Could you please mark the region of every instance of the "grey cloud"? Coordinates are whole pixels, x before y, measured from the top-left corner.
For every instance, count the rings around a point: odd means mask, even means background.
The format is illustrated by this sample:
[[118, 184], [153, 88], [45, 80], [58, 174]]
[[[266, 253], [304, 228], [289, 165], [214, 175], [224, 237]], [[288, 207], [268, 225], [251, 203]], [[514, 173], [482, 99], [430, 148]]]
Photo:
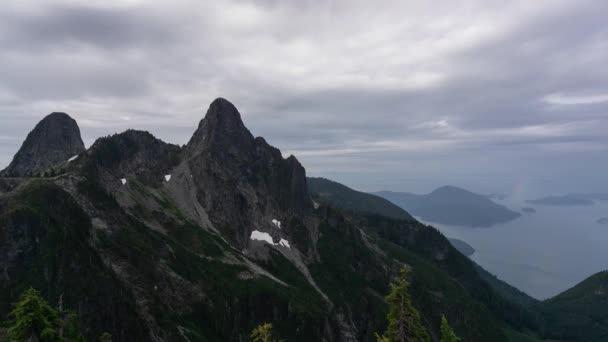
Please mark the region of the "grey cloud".
[[7, 44], [26, 49], [32, 49], [33, 52], [64, 48], [84, 44], [109, 49], [129, 49], [135, 46], [143, 46], [149, 44], [159, 44], [172, 45], [178, 37], [170, 27], [171, 22], [164, 20], [162, 16], [145, 8], [132, 7], [122, 8], [109, 8], [89, 7], [84, 3], [80, 5], [51, 5], [47, 7], [43, 5], [39, 8], [30, 12], [8, 11], [2, 17], [4, 23], [9, 29], [2, 34], [2, 44]]
[[[146, 129], [169, 142], [186, 143], [211, 100], [220, 95], [234, 101], [254, 134], [264, 136], [272, 144], [300, 158], [311, 174], [330, 176], [369, 191], [387, 187], [405, 190], [423, 190], [452, 181], [487, 193], [510, 187], [509, 183], [529, 177], [542, 184], [555, 184], [557, 179], [585, 178], [588, 182], [563, 181], [564, 187], [588, 187], [608, 165], [599, 155], [608, 149], [604, 132], [608, 125], [608, 102], [568, 105], [545, 101], [553, 93], [563, 97], [608, 95], [606, 60], [608, 30], [604, 24], [607, 5], [596, 1], [516, 2], [471, 1], [465, 5], [440, 2], [411, 3], [388, 0], [381, 5], [367, 1], [238, 1], [180, 1], [170, 4], [160, 1], [138, 2], [118, 7], [108, 3], [54, 1], [42, 8], [33, 3], [8, 8], [0, 17], [7, 29], [0, 32], [0, 133], [20, 141], [3, 145], [1, 160], [5, 165], [23, 137], [39, 118], [54, 110], [68, 111], [78, 119], [88, 144], [97, 137], [130, 128]], [[587, 170], [578, 168], [574, 177], [565, 174], [568, 164], [594, 161], [595, 165]], [[547, 164], [556, 169], [550, 177], [542, 173]], [[502, 167], [517, 164], [525, 165], [505, 172]]]

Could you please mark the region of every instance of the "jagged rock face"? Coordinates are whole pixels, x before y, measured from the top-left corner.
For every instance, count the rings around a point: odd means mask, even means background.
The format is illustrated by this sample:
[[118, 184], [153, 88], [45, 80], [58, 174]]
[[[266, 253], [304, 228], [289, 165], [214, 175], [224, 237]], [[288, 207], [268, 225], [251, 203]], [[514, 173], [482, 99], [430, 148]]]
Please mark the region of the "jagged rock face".
[[[218, 98], [211, 104], [207, 113], [185, 149], [185, 159], [188, 163], [198, 190], [197, 197], [218, 229], [231, 240], [243, 248], [248, 244], [250, 234], [252, 230], [268, 231], [272, 229], [272, 219], [288, 222], [294, 218], [303, 222], [312, 211], [312, 204], [307, 187], [304, 169], [294, 156], [284, 159], [279, 150], [271, 146], [262, 138], [254, 138], [242, 122], [240, 114], [233, 104], [224, 99]], [[285, 225], [286, 230], [290, 229]]]
[[87, 156], [82, 162], [84, 168], [90, 177], [99, 177], [107, 189], [120, 184], [120, 180], [132, 177], [147, 185], [158, 186], [163, 183], [164, 177], [180, 160], [181, 147], [166, 143], [156, 138], [147, 131], [128, 130], [124, 132], [108, 137], [98, 139], [88, 151]]
[[63, 162], [85, 150], [83, 142], [80, 135], [80, 131], [76, 121], [66, 114], [56, 112], [47, 116], [35, 126], [28, 136], [8, 167], [2, 171], [2, 175], [9, 176], [20, 177], [34, 175], [44, 171], [58, 163]]

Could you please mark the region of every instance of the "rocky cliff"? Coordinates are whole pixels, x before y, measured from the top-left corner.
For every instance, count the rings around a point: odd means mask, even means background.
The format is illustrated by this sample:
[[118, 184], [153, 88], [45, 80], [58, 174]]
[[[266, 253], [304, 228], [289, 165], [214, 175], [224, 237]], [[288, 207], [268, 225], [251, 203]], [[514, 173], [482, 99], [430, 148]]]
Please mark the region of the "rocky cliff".
[[32, 176], [45, 171], [54, 165], [66, 161], [84, 151], [85, 148], [80, 135], [80, 131], [76, 121], [68, 115], [64, 113], [55, 112], [47, 116], [35, 126], [35, 127], [28, 135], [26, 139], [8, 167], [1, 172], [2, 175], [15, 177]]

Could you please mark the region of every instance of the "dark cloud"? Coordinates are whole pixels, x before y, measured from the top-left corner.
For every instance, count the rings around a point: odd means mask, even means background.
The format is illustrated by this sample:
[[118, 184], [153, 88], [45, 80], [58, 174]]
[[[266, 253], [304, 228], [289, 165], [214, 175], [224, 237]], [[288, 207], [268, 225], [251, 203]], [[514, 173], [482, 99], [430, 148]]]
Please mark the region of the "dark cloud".
[[33, 52], [44, 52], [55, 49], [73, 48], [80, 44], [94, 46], [106, 49], [127, 49], [148, 45], [165, 45], [169, 47], [174, 44], [179, 37], [171, 26], [171, 21], [165, 19], [159, 12], [139, 7], [105, 8], [87, 6], [85, 1], [82, 5], [68, 4], [62, 4], [42, 6], [33, 11], [14, 10], [4, 12], [2, 18], [6, 28], [3, 35], [2, 44], [31, 50]]
[[[533, 192], [560, 184], [567, 191], [596, 190], [608, 164], [602, 157], [608, 148], [605, 132], [608, 127], [608, 68], [608, 28], [603, 24], [608, 5], [595, 1], [474, 1], [463, 3], [386, 1], [380, 5], [367, 1], [152, 1], [110, 2], [59, 0], [43, 3], [24, 1], [8, 4], [1, 13], [0, 52], [0, 160], [6, 165], [29, 129], [44, 115], [55, 110], [67, 111], [79, 121], [87, 145], [97, 137], [131, 128], [147, 129], [169, 142], [186, 143], [213, 97], [222, 96], [234, 101], [252, 131], [288, 153], [296, 154], [311, 174], [329, 176], [368, 191], [383, 188], [423, 191], [445, 183], [467, 186], [481, 192], [507, 191], [516, 183], [527, 183]], [[572, 167], [589, 163], [590, 167]]]

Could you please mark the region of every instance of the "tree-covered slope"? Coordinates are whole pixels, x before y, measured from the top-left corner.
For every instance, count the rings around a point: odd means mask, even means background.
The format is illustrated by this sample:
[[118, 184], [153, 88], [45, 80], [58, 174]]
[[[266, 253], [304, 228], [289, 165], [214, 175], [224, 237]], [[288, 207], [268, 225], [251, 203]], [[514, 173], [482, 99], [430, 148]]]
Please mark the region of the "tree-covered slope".
[[545, 326], [544, 331], [547, 337], [572, 341], [608, 341], [608, 270], [594, 274], [574, 287], [558, 295], [543, 302], [541, 308], [545, 318]]
[[[438, 231], [431, 229], [421, 229], [416, 221], [401, 221], [383, 217], [381, 213], [373, 210], [374, 206], [366, 204], [364, 197], [358, 204], [362, 207], [372, 208], [372, 210], [350, 212], [349, 217], [363, 226], [368, 234], [375, 239], [378, 245], [393, 258], [414, 266], [415, 274], [412, 288], [414, 300], [417, 304], [425, 321], [436, 322], [438, 312], [444, 310], [448, 313], [450, 306], [463, 310], [465, 316], [480, 314], [463, 308], [469, 308], [466, 303], [471, 303], [478, 300], [481, 306], [492, 312], [500, 324], [507, 322], [510, 327], [504, 330], [508, 341], [608, 341], [606, 318], [608, 314], [608, 272], [601, 272], [590, 277], [576, 286], [551, 299], [539, 301], [501, 280], [470, 260], [445, 246], [445, 240]], [[330, 195], [333, 187], [320, 187], [318, 183], [316, 188], [311, 188], [311, 192], [317, 199], [316, 191], [325, 191], [325, 202], [335, 206], [341, 205], [335, 201], [339, 197]], [[457, 332], [471, 339], [469, 334], [478, 328], [470, 326], [462, 328], [460, 318], [448, 316], [450, 322], [454, 322]], [[428, 299], [428, 290], [443, 288], [438, 292], [442, 301]], [[445, 291], [453, 282], [463, 286], [465, 292]], [[461, 302], [457, 305], [452, 304], [445, 306], [446, 302], [457, 303], [460, 297]], [[340, 186], [341, 193], [349, 193], [341, 189], [346, 186]], [[449, 253], [459, 254], [448, 257]], [[427, 278], [424, 274], [433, 275]]]
[[[343, 199], [360, 193], [345, 186], [339, 183], [321, 178], [309, 178], [309, 188], [313, 197], [322, 199], [325, 203], [338, 208], [343, 206], [343, 203], [349, 201]], [[537, 303], [537, 301], [521, 291], [502, 281], [495, 276], [491, 274], [478, 265], [473, 263], [475, 268], [481, 277], [498, 292], [508, 299], [517, 303], [527, 306]], [[366, 209], [355, 211], [360, 214], [365, 213], [391, 217], [385, 214], [384, 206], [379, 206], [375, 205], [376, 197], [360, 196], [357, 201], [358, 207]], [[463, 241], [448, 239], [453, 246], [464, 255], [466, 255], [474, 253], [474, 249]]]
[[308, 177], [307, 180], [310, 193], [315, 195], [315, 200], [330, 204], [335, 207], [349, 211], [365, 212], [377, 214], [393, 218], [402, 219], [412, 219], [411, 215], [398, 206], [387, 200], [379, 196], [354, 190], [339, 183], [324, 178]]

